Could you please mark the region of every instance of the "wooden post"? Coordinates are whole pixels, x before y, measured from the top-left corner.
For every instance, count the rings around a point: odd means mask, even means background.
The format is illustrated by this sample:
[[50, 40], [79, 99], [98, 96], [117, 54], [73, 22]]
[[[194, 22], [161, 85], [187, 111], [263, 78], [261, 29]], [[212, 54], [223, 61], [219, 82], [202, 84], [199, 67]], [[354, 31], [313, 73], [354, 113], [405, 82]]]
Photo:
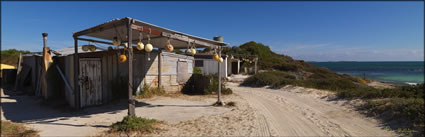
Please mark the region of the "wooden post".
[[254, 74], [257, 74], [258, 69], [257, 65], [258, 59], [257, 57], [253, 59], [255, 59], [255, 64], [254, 69], [255, 67], [254, 71]]
[[43, 49], [42, 60], [42, 64], [41, 81], [42, 84], [41, 85], [42, 92], [41, 92], [43, 97], [44, 97], [46, 100], [48, 96], [47, 93], [47, 84], [46, 75], [49, 64], [48, 64], [49, 62], [45, 60], [48, 58], [47, 51], [48, 53], [47, 42], [47, 38], [48, 34], [46, 33], [42, 33], [43, 39]]
[[135, 116], [135, 101], [133, 97], [133, 59], [133, 55], [132, 36], [132, 28], [133, 20], [131, 19], [129, 19], [127, 23], [127, 29], [128, 47], [128, 85], [128, 115], [131, 116]]
[[79, 65], [78, 48], [78, 40], [75, 36], [74, 39], [74, 62], [74, 90], [76, 94], [74, 94], [74, 99], [75, 107], [76, 109], [80, 109], [80, 101], [79, 80]]
[[159, 47], [158, 50], [158, 88], [161, 88], [162, 84], [161, 78], [162, 76], [162, 70], [161, 72], [162, 66], [162, 51]]
[[17, 90], [18, 84], [18, 74], [20, 73], [21, 69], [22, 55], [22, 54], [21, 52], [18, 59], [18, 63], [16, 69], [17, 67], [17, 70], [15, 78], [15, 92]]
[[[221, 83], [222, 85], [221, 80], [221, 63], [218, 61], [217, 60], [218, 64], [218, 99], [215, 105], [221, 106], [225, 104], [221, 101]], [[223, 37], [219, 36], [217, 36], [213, 38], [215, 41], [223, 42]], [[220, 47], [224, 45], [219, 45], [221, 46], [218, 46], [219, 53], [218, 54], [219, 58], [221, 58], [221, 53], [222, 47]]]
[[[218, 60], [218, 98], [217, 103], [218, 105], [222, 105], [223, 103], [221, 100], [221, 64]], [[218, 54], [221, 59], [221, 47], [219, 47], [219, 54]]]

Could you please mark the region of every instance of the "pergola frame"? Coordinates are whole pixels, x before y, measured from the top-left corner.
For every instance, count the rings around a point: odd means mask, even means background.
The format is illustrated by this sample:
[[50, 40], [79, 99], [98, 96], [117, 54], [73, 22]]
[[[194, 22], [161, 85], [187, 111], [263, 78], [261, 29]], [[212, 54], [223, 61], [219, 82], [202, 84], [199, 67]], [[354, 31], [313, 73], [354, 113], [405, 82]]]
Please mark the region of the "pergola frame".
[[[74, 58], [74, 89], [76, 93], [75, 98], [75, 105], [77, 109], [80, 109], [80, 95], [78, 78], [79, 74], [79, 67], [78, 44], [78, 40], [104, 44], [113, 45], [112, 42], [111, 36], [117, 36], [117, 35], [121, 37], [119, 31], [117, 31], [117, 27], [119, 27], [126, 30], [126, 35], [124, 40], [121, 40], [121, 45], [125, 42], [127, 42], [129, 46], [128, 47], [129, 52], [127, 52], [128, 58], [128, 76], [128, 82], [132, 84], [128, 84], [128, 93], [129, 96], [128, 101], [128, 115], [135, 116], [135, 101], [133, 95], [133, 88], [131, 87], [133, 83], [133, 63], [132, 65], [133, 57], [133, 43], [135, 43], [140, 39], [133, 39], [134, 32], [145, 33], [152, 35], [151, 40], [158, 40], [162, 39], [173, 40], [178, 44], [176, 45], [173, 44], [175, 49], [184, 49], [189, 47], [182, 43], [187, 43], [188, 45], [191, 43], [197, 45], [197, 48], [204, 48], [208, 47], [212, 48], [216, 48], [220, 50], [222, 46], [226, 46], [228, 44], [221, 41], [216, 41], [198, 37], [182, 33], [175, 31], [150, 24], [136, 20], [131, 18], [126, 17], [121, 19], [117, 19], [98, 25], [94, 27], [77, 32], [73, 34], [75, 51]], [[161, 69], [162, 63], [159, 55], [158, 66], [158, 87], [161, 87]], [[82, 38], [81, 36], [87, 36], [102, 39], [109, 41], [104, 41], [86, 38]], [[163, 47], [154, 44], [154, 48], [158, 48], [159, 52], [158, 54], [161, 55]], [[218, 103], [222, 103], [220, 99], [221, 84], [220, 82], [219, 87], [218, 99]], [[218, 72], [219, 81], [221, 81], [221, 76]], [[115, 30], [112, 35], [110, 34], [113, 29]], [[140, 40], [148, 40], [143, 38]], [[166, 46], [163, 43], [162, 46]], [[220, 63], [217, 64], [220, 66]]]

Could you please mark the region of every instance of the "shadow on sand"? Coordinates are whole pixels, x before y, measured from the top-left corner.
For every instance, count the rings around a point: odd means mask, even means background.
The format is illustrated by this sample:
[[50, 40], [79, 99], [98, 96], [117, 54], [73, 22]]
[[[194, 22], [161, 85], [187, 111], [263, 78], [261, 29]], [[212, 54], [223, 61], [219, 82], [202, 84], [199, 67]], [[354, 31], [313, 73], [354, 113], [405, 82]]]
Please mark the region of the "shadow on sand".
[[[116, 114], [126, 110], [128, 105], [127, 104], [127, 100], [125, 99], [116, 100], [109, 103], [97, 106], [88, 107], [80, 110], [76, 110], [72, 108], [62, 101], [54, 100], [46, 101], [35, 96], [19, 95], [4, 90], [4, 94], [7, 96], [1, 96], [1, 110], [3, 113], [5, 119], [15, 122], [21, 122], [43, 124], [63, 125], [79, 127], [88, 126], [86, 125], [76, 124], [54, 123], [57, 121], [70, 119], [71, 117], [90, 118], [92, 114], [98, 114], [102, 113], [111, 114]], [[212, 105], [169, 105], [151, 104], [141, 101], [136, 102], [136, 107], [164, 107], [168, 106], [177, 107], [212, 107]], [[89, 125], [95, 127], [106, 127], [108, 126], [102, 125]]]

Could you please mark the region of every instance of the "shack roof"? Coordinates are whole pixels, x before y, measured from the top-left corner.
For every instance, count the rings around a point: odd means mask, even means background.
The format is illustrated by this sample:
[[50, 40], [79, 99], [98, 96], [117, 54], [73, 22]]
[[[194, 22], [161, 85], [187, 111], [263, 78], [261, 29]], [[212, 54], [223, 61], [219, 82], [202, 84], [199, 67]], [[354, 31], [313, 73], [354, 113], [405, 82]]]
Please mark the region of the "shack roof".
[[140, 34], [142, 34], [141, 41], [146, 44], [148, 41], [148, 34], [150, 37], [151, 41], [150, 43], [156, 48], [164, 48], [169, 39], [173, 46], [177, 49], [181, 49], [188, 48], [188, 43], [195, 44], [194, 46], [197, 48], [204, 48], [209, 47], [213, 48], [219, 46], [224, 46], [228, 44], [223, 42], [222, 42], [191, 35], [169, 29], [151, 24], [141, 21], [127, 17], [120, 19], [115, 19], [99, 25], [77, 32], [73, 34], [74, 37], [87, 36], [100, 39], [111, 41], [116, 37], [123, 42], [127, 42], [127, 28], [128, 22], [132, 22], [131, 29], [132, 27], [132, 38], [133, 44], [137, 43], [140, 39]]

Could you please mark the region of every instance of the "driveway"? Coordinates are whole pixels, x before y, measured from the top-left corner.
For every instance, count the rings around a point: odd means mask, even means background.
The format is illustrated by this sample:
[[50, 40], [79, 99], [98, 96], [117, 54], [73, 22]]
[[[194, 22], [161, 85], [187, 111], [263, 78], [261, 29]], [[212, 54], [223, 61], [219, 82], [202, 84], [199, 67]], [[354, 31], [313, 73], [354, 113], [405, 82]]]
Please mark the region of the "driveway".
[[[52, 105], [40, 105], [44, 103], [39, 99], [33, 96], [18, 96], [4, 95], [2, 89], [2, 98], [1, 100], [2, 112], [1, 116], [2, 120], [9, 120], [15, 122], [20, 122], [25, 123], [30, 127], [39, 131], [41, 136], [87, 136], [96, 135], [100, 132], [107, 130], [109, 125], [120, 120], [127, 115], [126, 100], [116, 101], [105, 105], [87, 108], [79, 111], [72, 110], [65, 105], [56, 106], [52, 107]], [[139, 100], [136, 109], [136, 115], [142, 117], [155, 119], [163, 121], [169, 124], [174, 124], [182, 121], [195, 119], [202, 116], [220, 114], [229, 111], [229, 108], [221, 107], [214, 107], [210, 105], [214, 103], [200, 100], [188, 100], [183, 96], [181, 97], [157, 97], [150, 99]]]

